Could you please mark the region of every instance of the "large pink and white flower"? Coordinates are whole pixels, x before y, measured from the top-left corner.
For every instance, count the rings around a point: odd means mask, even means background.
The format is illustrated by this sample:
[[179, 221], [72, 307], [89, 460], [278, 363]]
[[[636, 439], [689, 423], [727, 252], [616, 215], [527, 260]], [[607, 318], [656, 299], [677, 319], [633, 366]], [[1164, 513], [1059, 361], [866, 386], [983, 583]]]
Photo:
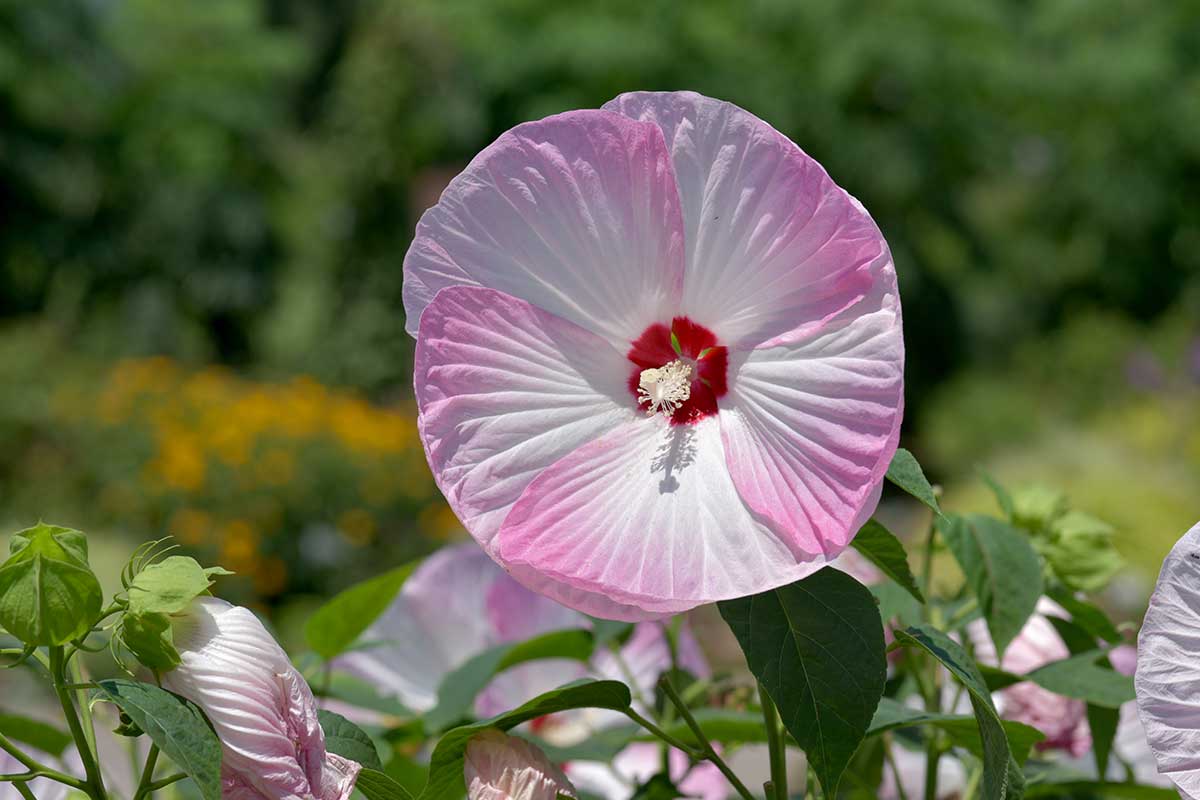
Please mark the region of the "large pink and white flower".
[[[1001, 691], [996, 696], [997, 707], [1002, 716], [1032, 726], [1047, 737], [1036, 745], [1039, 750], [1062, 750], [1078, 758], [1091, 748], [1091, 736], [1086, 713], [1086, 703], [1051, 692], [1030, 681], [1023, 681]], [[1007, 648], [1002, 663], [997, 663], [996, 652], [985, 622], [978, 620], [967, 627], [979, 663], [1000, 667], [1009, 672], [1022, 675], [1049, 663], [1070, 657], [1070, 652], [1047, 616], [1057, 616], [1067, 620], [1070, 615], [1056, 603], [1045, 597], [1039, 599], [1035, 612]]]
[[473, 537], [519, 581], [572, 607], [600, 616], [635, 620], [675, 613], [711, 601], [759, 592], [807, 576], [842, 551], [878, 503], [882, 479], [896, 446], [902, 410], [904, 348], [895, 272], [887, 245], [865, 209], [790, 140], [745, 110], [692, 93], [630, 93], [597, 110], [573, 111], [517, 126], [481, 152], [422, 217], [404, 263], [406, 324], [417, 340], [415, 380], [421, 434], [437, 483]]
[[1159, 770], [1174, 782], [1185, 798], [1200, 798], [1200, 666], [1196, 660], [1200, 649], [1200, 523], [1177, 542], [1164, 562], [1139, 634], [1135, 684], [1138, 711]]
[[163, 675], [163, 686], [202, 707], [223, 745], [222, 796], [228, 800], [347, 800], [351, 794], [361, 765], [326, 751], [315, 700], [307, 683], [291, 664], [287, 655], [251, 611], [212, 597], [198, 597], [184, 614], [173, 619], [174, 644], [180, 655], [181, 665]]

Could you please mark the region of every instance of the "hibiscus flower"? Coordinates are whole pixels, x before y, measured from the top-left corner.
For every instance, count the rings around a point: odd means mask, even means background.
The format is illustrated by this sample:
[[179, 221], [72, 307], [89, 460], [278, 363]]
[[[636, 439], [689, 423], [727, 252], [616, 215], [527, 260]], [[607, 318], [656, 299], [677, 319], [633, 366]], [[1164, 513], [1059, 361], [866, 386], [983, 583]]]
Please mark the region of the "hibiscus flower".
[[1200, 798], [1200, 667], [1196, 663], [1197, 643], [1200, 633], [1200, 523], [1178, 541], [1164, 562], [1139, 633], [1135, 679], [1136, 702], [1148, 742], [1160, 772], [1172, 779], [1185, 799]]
[[877, 505], [884, 474], [896, 446], [902, 413], [904, 348], [895, 273], [888, 247], [866, 210], [790, 140], [741, 108], [692, 93], [631, 93], [597, 110], [573, 111], [517, 126], [481, 152], [422, 217], [404, 264], [406, 325], [417, 339], [415, 377], [420, 432], [436, 481], [456, 513], [486, 552], [525, 585], [589, 614], [631, 620], [653, 618], [791, 583], [817, 570], [843, 550]]

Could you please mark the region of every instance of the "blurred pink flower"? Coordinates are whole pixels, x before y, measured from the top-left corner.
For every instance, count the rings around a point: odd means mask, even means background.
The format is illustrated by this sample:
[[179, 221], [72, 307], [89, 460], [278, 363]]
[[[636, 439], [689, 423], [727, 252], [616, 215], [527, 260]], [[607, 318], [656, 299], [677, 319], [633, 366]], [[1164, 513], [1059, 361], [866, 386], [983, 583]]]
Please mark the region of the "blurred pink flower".
[[[391, 606], [364, 634], [358, 648], [338, 659], [336, 667], [369, 681], [415, 710], [426, 711], [435, 704], [438, 685], [448, 673], [487, 648], [560, 629], [590, 627], [590, 619], [518, 584], [473, 543], [446, 547], [429, 557], [410, 577]], [[587, 665], [560, 659], [539, 660], [511, 668], [496, 676], [477, 698], [475, 710], [480, 718], [496, 715], [571, 680], [586, 676], [619, 680], [632, 686], [635, 706], [642, 714], [651, 713], [643, 701], [653, 701], [657, 679], [672, 664], [669, 646], [659, 623], [638, 623], [618, 651], [599, 647]], [[574, 760], [564, 770], [587, 784], [589, 792], [614, 800], [627, 800], [637, 782], [648, 778], [639, 744], [628, 747], [611, 764]], [[558, 745], [574, 745], [608, 726], [627, 724], [627, 718], [616, 712], [587, 709], [537, 719], [529, 726], [538, 735]], [[700, 679], [710, 676], [709, 667], [694, 637], [685, 626], [677, 639], [678, 665]], [[730, 788], [718, 770], [705, 763], [688, 772], [688, 786], [703, 786], [706, 800], [722, 800]], [[414, 648], [400, 643], [422, 640], [428, 647]]]
[[841, 552], [877, 505], [884, 473], [895, 450], [902, 413], [904, 352], [895, 273], [888, 247], [866, 210], [795, 144], [755, 116], [727, 103], [685, 92], [623, 94], [600, 110], [573, 111], [517, 126], [481, 152], [423, 216], [404, 264], [407, 328], [417, 339], [415, 381], [420, 431], [436, 480], [457, 515], [486, 551], [521, 582], [567, 605], [598, 616], [632, 620], [660, 617], [720, 599], [750, 595], [807, 576]]
[[576, 791], [563, 772], [553, 765], [539, 748], [520, 738], [509, 736], [494, 728], [472, 737], [467, 747], [464, 764], [464, 778], [467, 785], [467, 800], [556, 800], [560, 794], [576, 798]]
[[1159, 770], [1174, 782], [1183, 796], [1192, 799], [1200, 797], [1200, 666], [1197, 662], [1197, 642], [1200, 637], [1200, 523], [1177, 542], [1164, 562], [1139, 633], [1135, 685], [1138, 711]]
[[[647, 742], [630, 744], [609, 764], [591, 761], [570, 762], [564, 766], [564, 771], [582, 792], [611, 800], [630, 800], [638, 787], [661, 771], [662, 759], [659, 744]], [[693, 765], [683, 752], [673, 749], [669, 753], [670, 777], [684, 796], [701, 800], [724, 800], [730, 794], [730, 786], [718, 769], [710, 762], [703, 762]]]
[[346, 800], [352, 792], [361, 765], [326, 751], [323, 733], [317, 719], [317, 707], [310, 688], [289, 661], [288, 656], [249, 610], [212, 597], [199, 597], [173, 625], [174, 642], [182, 664], [162, 677], [162, 686], [194, 702], [205, 711], [223, 745], [223, 797], [233, 800]]
[[[997, 696], [997, 707], [1003, 717], [1030, 725], [1045, 734], [1046, 738], [1036, 746], [1041, 750], [1062, 749], [1073, 756], [1081, 756], [1091, 748], [1091, 737], [1086, 718], [1086, 705], [1083, 701], [1067, 698], [1049, 691], [1028, 680], [1002, 690]], [[979, 620], [969, 625], [967, 630], [979, 663], [1002, 668], [1016, 674], [1024, 674], [1048, 663], [1070, 657], [1069, 651], [1046, 616], [1051, 615], [1069, 619], [1069, 614], [1054, 602], [1043, 596], [1039, 601], [1035, 612], [1006, 650], [1002, 664], [997, 664], [996, 652], [984, 621]]]

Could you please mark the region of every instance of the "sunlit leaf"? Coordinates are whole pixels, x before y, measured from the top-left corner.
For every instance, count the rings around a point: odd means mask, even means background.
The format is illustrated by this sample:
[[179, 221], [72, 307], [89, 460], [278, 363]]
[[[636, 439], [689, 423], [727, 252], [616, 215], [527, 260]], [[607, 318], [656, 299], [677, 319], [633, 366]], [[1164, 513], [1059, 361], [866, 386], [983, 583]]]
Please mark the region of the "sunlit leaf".
[[[309, 619], [305, 627], [306, 641], [311, 648], [325, 659], [332, 659], [344, 651], [387, 609], [419, 562], [415, 562], [397, 568], [351, 587], [337, 595], [318, 609]], [[421, 647], [422, 643], [411, 643]]]

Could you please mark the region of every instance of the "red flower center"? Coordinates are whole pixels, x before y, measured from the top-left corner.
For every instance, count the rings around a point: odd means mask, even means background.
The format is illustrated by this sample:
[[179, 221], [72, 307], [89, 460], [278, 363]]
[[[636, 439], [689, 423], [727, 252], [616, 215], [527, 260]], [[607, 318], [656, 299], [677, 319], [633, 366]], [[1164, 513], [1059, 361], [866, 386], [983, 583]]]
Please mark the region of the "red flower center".
[[718, 345], [714, 332], [684, 317], [675, 317], [669, 327], [659, 323], [649, 326], [632, 344], [627, 356], [634, 365], [628, 383], [629, 388], [640, 407], [647, 408], [647, 380], [653, 378], [644, 374], [648, 370], [661, 370], [677, 361], [690, 369], [690, 384], [686, 399], [674, 404], [670, 414], [671, 424], [690, 424], [718, 412], [717, 400], [727, 393], [727, 376], [728, 356], [726, 347]]

